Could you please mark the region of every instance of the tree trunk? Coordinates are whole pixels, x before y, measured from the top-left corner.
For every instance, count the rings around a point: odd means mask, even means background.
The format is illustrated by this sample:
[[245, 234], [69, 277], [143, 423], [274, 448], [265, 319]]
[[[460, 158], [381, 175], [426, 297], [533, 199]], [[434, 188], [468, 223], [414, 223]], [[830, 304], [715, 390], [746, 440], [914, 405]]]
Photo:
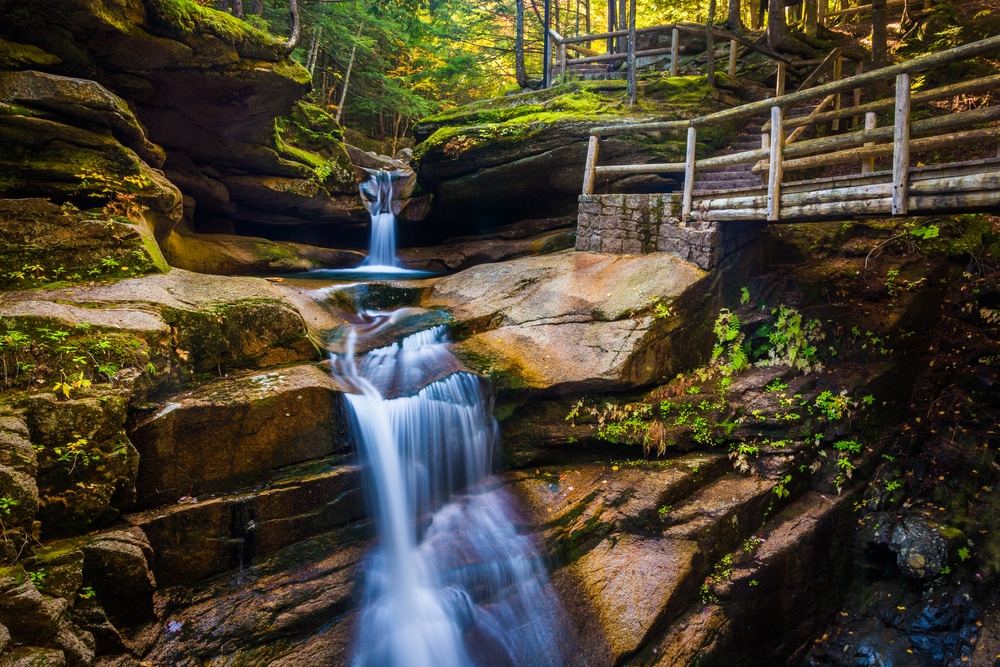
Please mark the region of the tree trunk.
[[218, 11], [222, 11], [226, 12], [229, 8], [229, 4], [228, 0], [216, 0], [215, 7]]
[[741, 12], [741, 0], [729, 0], [728, 5], [727, 28], [734, 32], [743, 32], [745, 28], [742, 21]]
[[352, 69], [355, 58], [357, 46], [357, 42], [360, 38], [364, 26], [363, 22], [359, 27], [349, 58], [349, 62], [346, 71], [340, 98], [335, 116], [336, 123], [340, 123], [343, 116], [343, 111], [346, 100], [347, 93]]
[[301, 36], [301, 28], [297, 0], [289, 0], [290, 28], [290, 36], [284, 46], [285, 54], [289, 54], [296, 48]]
[[772, 51], [799, 54], [809, 57], [815, 57], [815, 50], [803, 42], [791, 36], [785, 20], [785, 9], [783, 0], [768, 0], [767, 27], [767, 45]]
[[707, 63], [707, 83], [710, 87], [715, 85], [715, 58], [714, 49], [715, 45], [714, 40], [714, 24], [716, 9], [716, 0], [710, 0], [709, 4], [708, 17], [706, 23], [706, 38], [708, 62]]
[[515, 76], [518, 86], [524, 88], [528, 86], [528, 80], [525, 63], [524, 40], [524, 0], [516, 0], [516, 30], [515, 53]]
[[812, 37], [817, 37], [818, 33], [818, 12], [816, 0], [804, 0], [805, 4], [803, 9], [804, 15], [804, 31], [807, 36]]
[[873, 0], [872, 5], [872, 59], [873, 69], [880, 69], [887, 65], [888, 54], [887, 45], [887, 4], [886, 0]]
[[232, 0], [232, 15], [238, 18], [242, 19], [244, 15], [243, 4], [243, 0]]
[[252, 0], [250, 13], [254, 15], [261, 16], [263, 15], [264, 4], [263, 0]]

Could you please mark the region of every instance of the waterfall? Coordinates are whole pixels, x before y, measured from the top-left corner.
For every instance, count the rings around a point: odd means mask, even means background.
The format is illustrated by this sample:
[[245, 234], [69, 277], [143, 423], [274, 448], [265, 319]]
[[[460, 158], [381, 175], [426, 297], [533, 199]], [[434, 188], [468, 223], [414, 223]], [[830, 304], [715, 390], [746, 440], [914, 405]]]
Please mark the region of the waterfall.
[[[480, 378], [467, 372], [456, 372], [422, 386], [415, 378], [421, 368], [438, 367], [449, 354], [445, 329], [440, 327], [410, 335], [397, 344], [374, 350], [355, 362], [356, 332], [349, 331], [345, 355], [334, 359], [334, 373], [359, 392], [347, 395], [365, 471], [366, 494], [374, 516], [378, 545], [366, 562], [363, 599], [354, 646], [352, 667], [444, 667], [533, 665], [541, 667], [562, 665], [565, 618], [530, 539], [517, 533], [510, 518], [515, 509], [509, 496], [489, 474], [497, 428], [489, 408], [489, 397]], [[402, 378], [412, 383], [410, 394], [387, 400], [383, 395]]]
[[370, 214], [372, 223], [369, 252], [367, 257], [360, 266], [381, 269], [400, 267], [396, 255], [396, 219], [393, 210], [393, 204], [396, 194], [394, 183], [398, 180], [399, 172], [382, 170], [371, 171], [369, 181], [360, 187], [363, 200]]

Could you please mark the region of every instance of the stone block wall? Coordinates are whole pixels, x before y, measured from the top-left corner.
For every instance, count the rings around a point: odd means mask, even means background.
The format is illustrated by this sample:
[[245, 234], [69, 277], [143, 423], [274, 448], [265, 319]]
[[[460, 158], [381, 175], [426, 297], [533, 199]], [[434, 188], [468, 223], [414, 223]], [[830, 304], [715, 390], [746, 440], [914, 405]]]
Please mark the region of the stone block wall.
[[695, 221], [682, 226], [680, 222], [681, 193], [659, 194], [622, 194], [580, 195], [579, 202], [576, 249], [580, 251], [616, 254], [647, 254], [657, 252], [671, 253], [696, 265], [705, 270], [712, 270], [726, 257], [759, 238], [764, 223]]

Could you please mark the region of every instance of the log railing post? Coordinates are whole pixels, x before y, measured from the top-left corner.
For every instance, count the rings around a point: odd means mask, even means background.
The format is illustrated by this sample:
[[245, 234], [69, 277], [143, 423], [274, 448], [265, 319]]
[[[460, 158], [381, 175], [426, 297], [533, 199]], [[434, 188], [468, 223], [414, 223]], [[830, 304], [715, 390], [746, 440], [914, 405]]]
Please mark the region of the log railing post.
[[[862, 175], [870, 175], [874, 170], [874, 158], [864, 158], [861, 162], [861, 171]], [[865, 115], [865, 130], [874, 130], [877, 125], [877, 116], [875, 112], [867, 112]], [[866, 142], [864, 147], [870, 147], [875, 145], [875, 142]]]
[[[833, 81], [836, 82], [842, 80], [843, 56], [838, 54], [834, 61], [833, 68]], [[833, 111], [839, 111], [841, 108], [841, 93], [836, 93], [834, 98]], [[839, 130], [840, 126], [840, 121], [839, 118], [831, 121], [831, 130], [835, 132]]]
[[[770, 134], [767, 132], [762, 132], [761, 137], [761, 150], [770, 150]], [[769, 181], [769, 176], [768, 172], [763, 172], [761, 176], [763, 183], [763, 185], [767, 186]]]
[[567, 48], [565, 43], [559, 41], [558, 46], [559, 72], [561, 82], [566, 83], [567, 63]]
[[688, 220], [691, 214], [695, 173], [696, 149], [697, 129], [693, 126], [689, 126], [687, 134], [687, 142], [685, 166], [685, 177], [682, 204], [682, 224]]
[[767, 216], [767, 221], [778, 221], [780, 217], [780, 194], [783, 171], [783, 152], [784, 142], [783, 119], [783, 109], [779, 106], [773, 106], [771, 112], [771, 135], [770, 156], [768, 177]]
[[[780, 60], [777, 65], [777, 70], [775, 92], [775, 96], [779, 97], [785, 94], [785, 85], [787, 69], [787, 64]], [[774, 133], [772, 127], [772, 135]]]
[[670, 77], [676, 77], [678, 72], [679, 40], [679, 30], [675, 26], [672, 31], [671, 44]]
[[817, 0], [817, 22], [819, 26], [825, 26], [826, 15], [828, 9], [827, 4], [827, 0]]
[[[853, 92], [853, 106], [856, 107], [860, 106], [862, 97], [862, 87], [856, 87]], [[864, 71], [864, 66], [863, 61], [858, 61], [855, 70], [855, 76], [860, 76]], [[856, 127], [860, 121], [860, 117], [855, 115], [852, 119], [852, 127]]]
[[730, 40], [729, 62], [728, 67], [728, 75], [731, 79], [735, 79], [737, 66], [737, 50], [738, 42], [735, 40]]
[[596, 165], [598, 160], [600, 139], [599, 135], [591, 135], [589, 139], [584, 178], [583, 185], [583, 194], [588, 195], [593, 194], [594, 190], [596, 171]]
[[904, 215], [907, 211], [907, 196], [909, 164], [910, 106], [910, 73], [902, 73], [896, 76], [896, 90], [893, 149], [893, 182], [892, 215]]

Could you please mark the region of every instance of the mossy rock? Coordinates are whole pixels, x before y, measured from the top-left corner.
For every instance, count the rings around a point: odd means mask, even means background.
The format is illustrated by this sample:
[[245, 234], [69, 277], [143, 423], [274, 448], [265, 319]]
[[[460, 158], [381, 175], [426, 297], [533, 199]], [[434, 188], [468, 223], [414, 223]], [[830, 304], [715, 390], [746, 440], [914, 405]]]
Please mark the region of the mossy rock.
[[99, 211], [81, 212], [71, 205], [60, 207], [43, 199], [0, 199], [0, 235], [7, 240], [0, 248], [0, 289], [18, 289], [69, 285], [101, 281], [113, 281], [167, 270], [167, 265], [145, 221], [134, 222], [123, 216], [116, 218]]
[[124, 433], [127, 402], [127, 394], [118, 390], [94, 390], [78, 398], [60, 398], [53, 394], [43, 393], [30, 396], [27, 400], [28, 424], [39, 461], [38, 483], [40, 504], [38, 514], [45, 536], [77, 535], [92, 526], [111, 521], [118, 516], [118, 508], [133, 501], [135, 493], [135, 482], [138, 466], [138, 454]]
[[57, 65], [61, 59], [35, 46], [8, 41], [0, 39], [0, 70], [13, 70], [42, 68]]
[[175, 308], [163, 308], [163, 318], [175, 329], [177, 353], [196, 373], [203, 373], [217, 369], [250, 368], [318, 359], [318, 353], [309, 339], [301, 316], [284, 303], [267, 299], [247, 299], [231, 302], [221, 303], [207, 310], [183, 310]]

